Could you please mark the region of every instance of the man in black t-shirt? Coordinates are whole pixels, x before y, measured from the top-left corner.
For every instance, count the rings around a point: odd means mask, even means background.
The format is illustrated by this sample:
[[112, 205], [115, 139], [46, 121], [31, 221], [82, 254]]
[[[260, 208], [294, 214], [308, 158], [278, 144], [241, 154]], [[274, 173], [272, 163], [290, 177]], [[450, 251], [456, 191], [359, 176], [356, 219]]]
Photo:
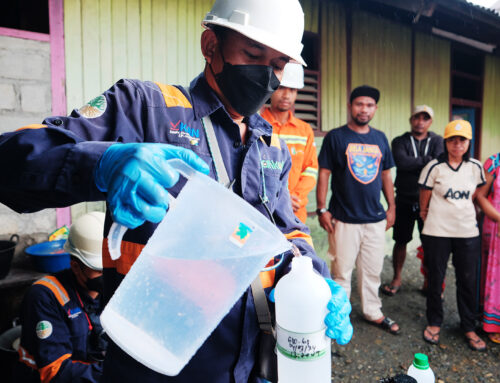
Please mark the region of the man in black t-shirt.
[[432, 108], [426, 105], [420, 105], [415, 107], [410, 119], [411, 130], [396, 138], [392, 142], [392, 151], [396, 165], [397, 173], [395, 182], [396, 192], [396, 216], [393, 233], [395, 244], [393, 250], [393, 263], [394, 275], [392, 281], [382, 287], [382, 292], [390, 296], [396, 294], [402, 283], [401, 275], [406, 255], [407, 243], [411, 241], [414, 225], [416, 220], [420, 232], [424, 224], [419, 216], [419, 188], [417, 184], [420, 172], [427, 163], [441, 154], [444, 149], [442, 137], [432, 132], [428, 131], [432, 123], [434, 114]]
[[[356, 264], [358, 275], [358, 288], [360, 292], [363, 315], [369, 322], [377, 325], [393, 334], [399, 333], [399, 327], [396, 322], [385, 316], [381, 310], [381, 301], [378, 294], [384, 257], [385, 233], [394, 223], [395, 212], [394, 191], [390, 169], [395, 165], [385, 133], [368, 126], [377, 109], [379, 90], [369, 86], [360, 86], [351, 93], [349, 106], [351, 118], [347, 125], [332, 130], [325, 136], [319, 157], [320, 168], [317, 189], [317, 212], [320, 224], [328, 233], [330, 245], [328, 252], [331, 259], [331, 270], [334, 280], [344, 288], [349, 296], [351, 289], [351, 275]], [[332, 195], [328, 208], [326, 208], [326, 198], [330, 176], [332, 175], [331, 185]], [[389, 206], [386, 212], [380, 202], [381, 190]]]

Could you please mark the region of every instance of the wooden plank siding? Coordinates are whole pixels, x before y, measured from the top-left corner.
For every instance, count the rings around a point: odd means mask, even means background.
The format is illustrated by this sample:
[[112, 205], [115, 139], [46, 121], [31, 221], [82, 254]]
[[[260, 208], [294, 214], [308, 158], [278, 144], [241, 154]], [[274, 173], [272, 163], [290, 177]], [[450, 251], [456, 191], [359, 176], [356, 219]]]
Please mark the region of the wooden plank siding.
[[[202, 30], [201, 21], [212, 5], [213, 0], [65, 0], [64, 5], [64, 18], [67, 108], [69, 114], [73, 108], [78, 108], [107, 89], [121, 78], [136, 78], [174, 84], [188, 85], [190, 81], [203, 70], [204, 62], [199, 43]], [[89, 211], [104, 210], [104, 202], [91, 202], [72, 206], [71, 214], [72, 220]]]
[[435, 114], [431, 128], [436, 133], [443, 135], [445, 125], [449, 122], [450, 96], [450, 42], [434, 36], [417, 32], [415, 36], [414, 79], [414, 105], [426, 104], [433, 108]]
[[346, 97], [347, 75], [346, 46], [346, 29], [345, 10], [342, 4], [334, 2], [322, 2], [320, 15], [321, 19], [321, 112], [321, 129], [326, 132], [347, 122], [347, 101]]
[[481, 142], [481, 160], [484, 161], [491, 155], [500, 152], [500, 65], [500, 57], [487, 55], [485, 59], [484, 89], [483, 100], [482, 119]]
[[373, 86], [380, 90], [381, 96], [376, 114], [371, 124], [376, 128], [385, 132], [389, 140], [408, 130], [408, 118], [411, 112], [411, 28], [381, 17], [361, 11], [353, 13], [352, 38], [352, 88], [365, 84]]
[[320, 4], [320, 0], [300, 0], [303, 9], [304, 15], [304, 27], [305, 31], [316, 33], [319, 33], [319, 21], [320, 5], [325, 3], [324, 1]]
[[201, 21], [212, 5], [213, 0], [72, 0], [64, 2], [68, 113], [99, 94], [121, 78], [134, 78], [186, 85], [203, 69], [204, 63], [199, 43], [202, 30]]

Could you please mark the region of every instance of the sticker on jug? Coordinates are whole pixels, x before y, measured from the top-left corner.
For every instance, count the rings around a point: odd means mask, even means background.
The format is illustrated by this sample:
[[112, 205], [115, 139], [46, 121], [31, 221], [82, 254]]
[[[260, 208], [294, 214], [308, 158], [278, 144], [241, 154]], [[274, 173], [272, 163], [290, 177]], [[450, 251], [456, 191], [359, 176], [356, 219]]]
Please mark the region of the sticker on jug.
[[229, 240], [233, 243], [239, 247], [243, 247], [250, 237], [252, 232], [254, 231], [254, 227], [250, 227], [255, 225], [253, 225], [240, 222], [231, 235], [230, 234]]
[[301, 361], [311, 361], [316, 360], [324, 356], [327, 351], [331, 341], [325, 334], [325, 328], [313, 333], [302, 333], [292, 332], [282, 328], [277, 323], [277, 350], [283, 355], [291, 359]]

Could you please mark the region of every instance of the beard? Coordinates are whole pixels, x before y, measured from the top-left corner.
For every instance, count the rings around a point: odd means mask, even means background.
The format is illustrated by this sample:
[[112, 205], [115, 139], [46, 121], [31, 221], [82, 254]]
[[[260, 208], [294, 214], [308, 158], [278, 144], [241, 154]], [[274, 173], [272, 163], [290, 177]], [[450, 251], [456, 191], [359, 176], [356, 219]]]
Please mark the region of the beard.
[[353, 121], [359, 126], [364, 126], [368, 125], [371, 120], [370, 118], [361, 120], [356, 116], [351, 116]]

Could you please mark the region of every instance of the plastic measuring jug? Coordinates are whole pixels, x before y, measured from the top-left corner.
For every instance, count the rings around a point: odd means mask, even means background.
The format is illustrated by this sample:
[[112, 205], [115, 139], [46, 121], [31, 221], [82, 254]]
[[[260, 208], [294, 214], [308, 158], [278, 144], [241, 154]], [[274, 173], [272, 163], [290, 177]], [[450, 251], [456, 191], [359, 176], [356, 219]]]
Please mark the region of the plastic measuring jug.
[[[173, 376], [179, 373], [272, 257], [290, 250], [291, 244], [284, 236], [266, 217], [240, 197], [207, 176], [195, 171], [180, 160], [169, 160], [170, 164], [188, 179], [177, 198], [170, 204], [170, 208], [105, 308], [101, 316], [102, 325], [112, 340], [131, 356], [149, 368], [160, 373]], [[121, 230], [115, 226], [117, 234]]]

